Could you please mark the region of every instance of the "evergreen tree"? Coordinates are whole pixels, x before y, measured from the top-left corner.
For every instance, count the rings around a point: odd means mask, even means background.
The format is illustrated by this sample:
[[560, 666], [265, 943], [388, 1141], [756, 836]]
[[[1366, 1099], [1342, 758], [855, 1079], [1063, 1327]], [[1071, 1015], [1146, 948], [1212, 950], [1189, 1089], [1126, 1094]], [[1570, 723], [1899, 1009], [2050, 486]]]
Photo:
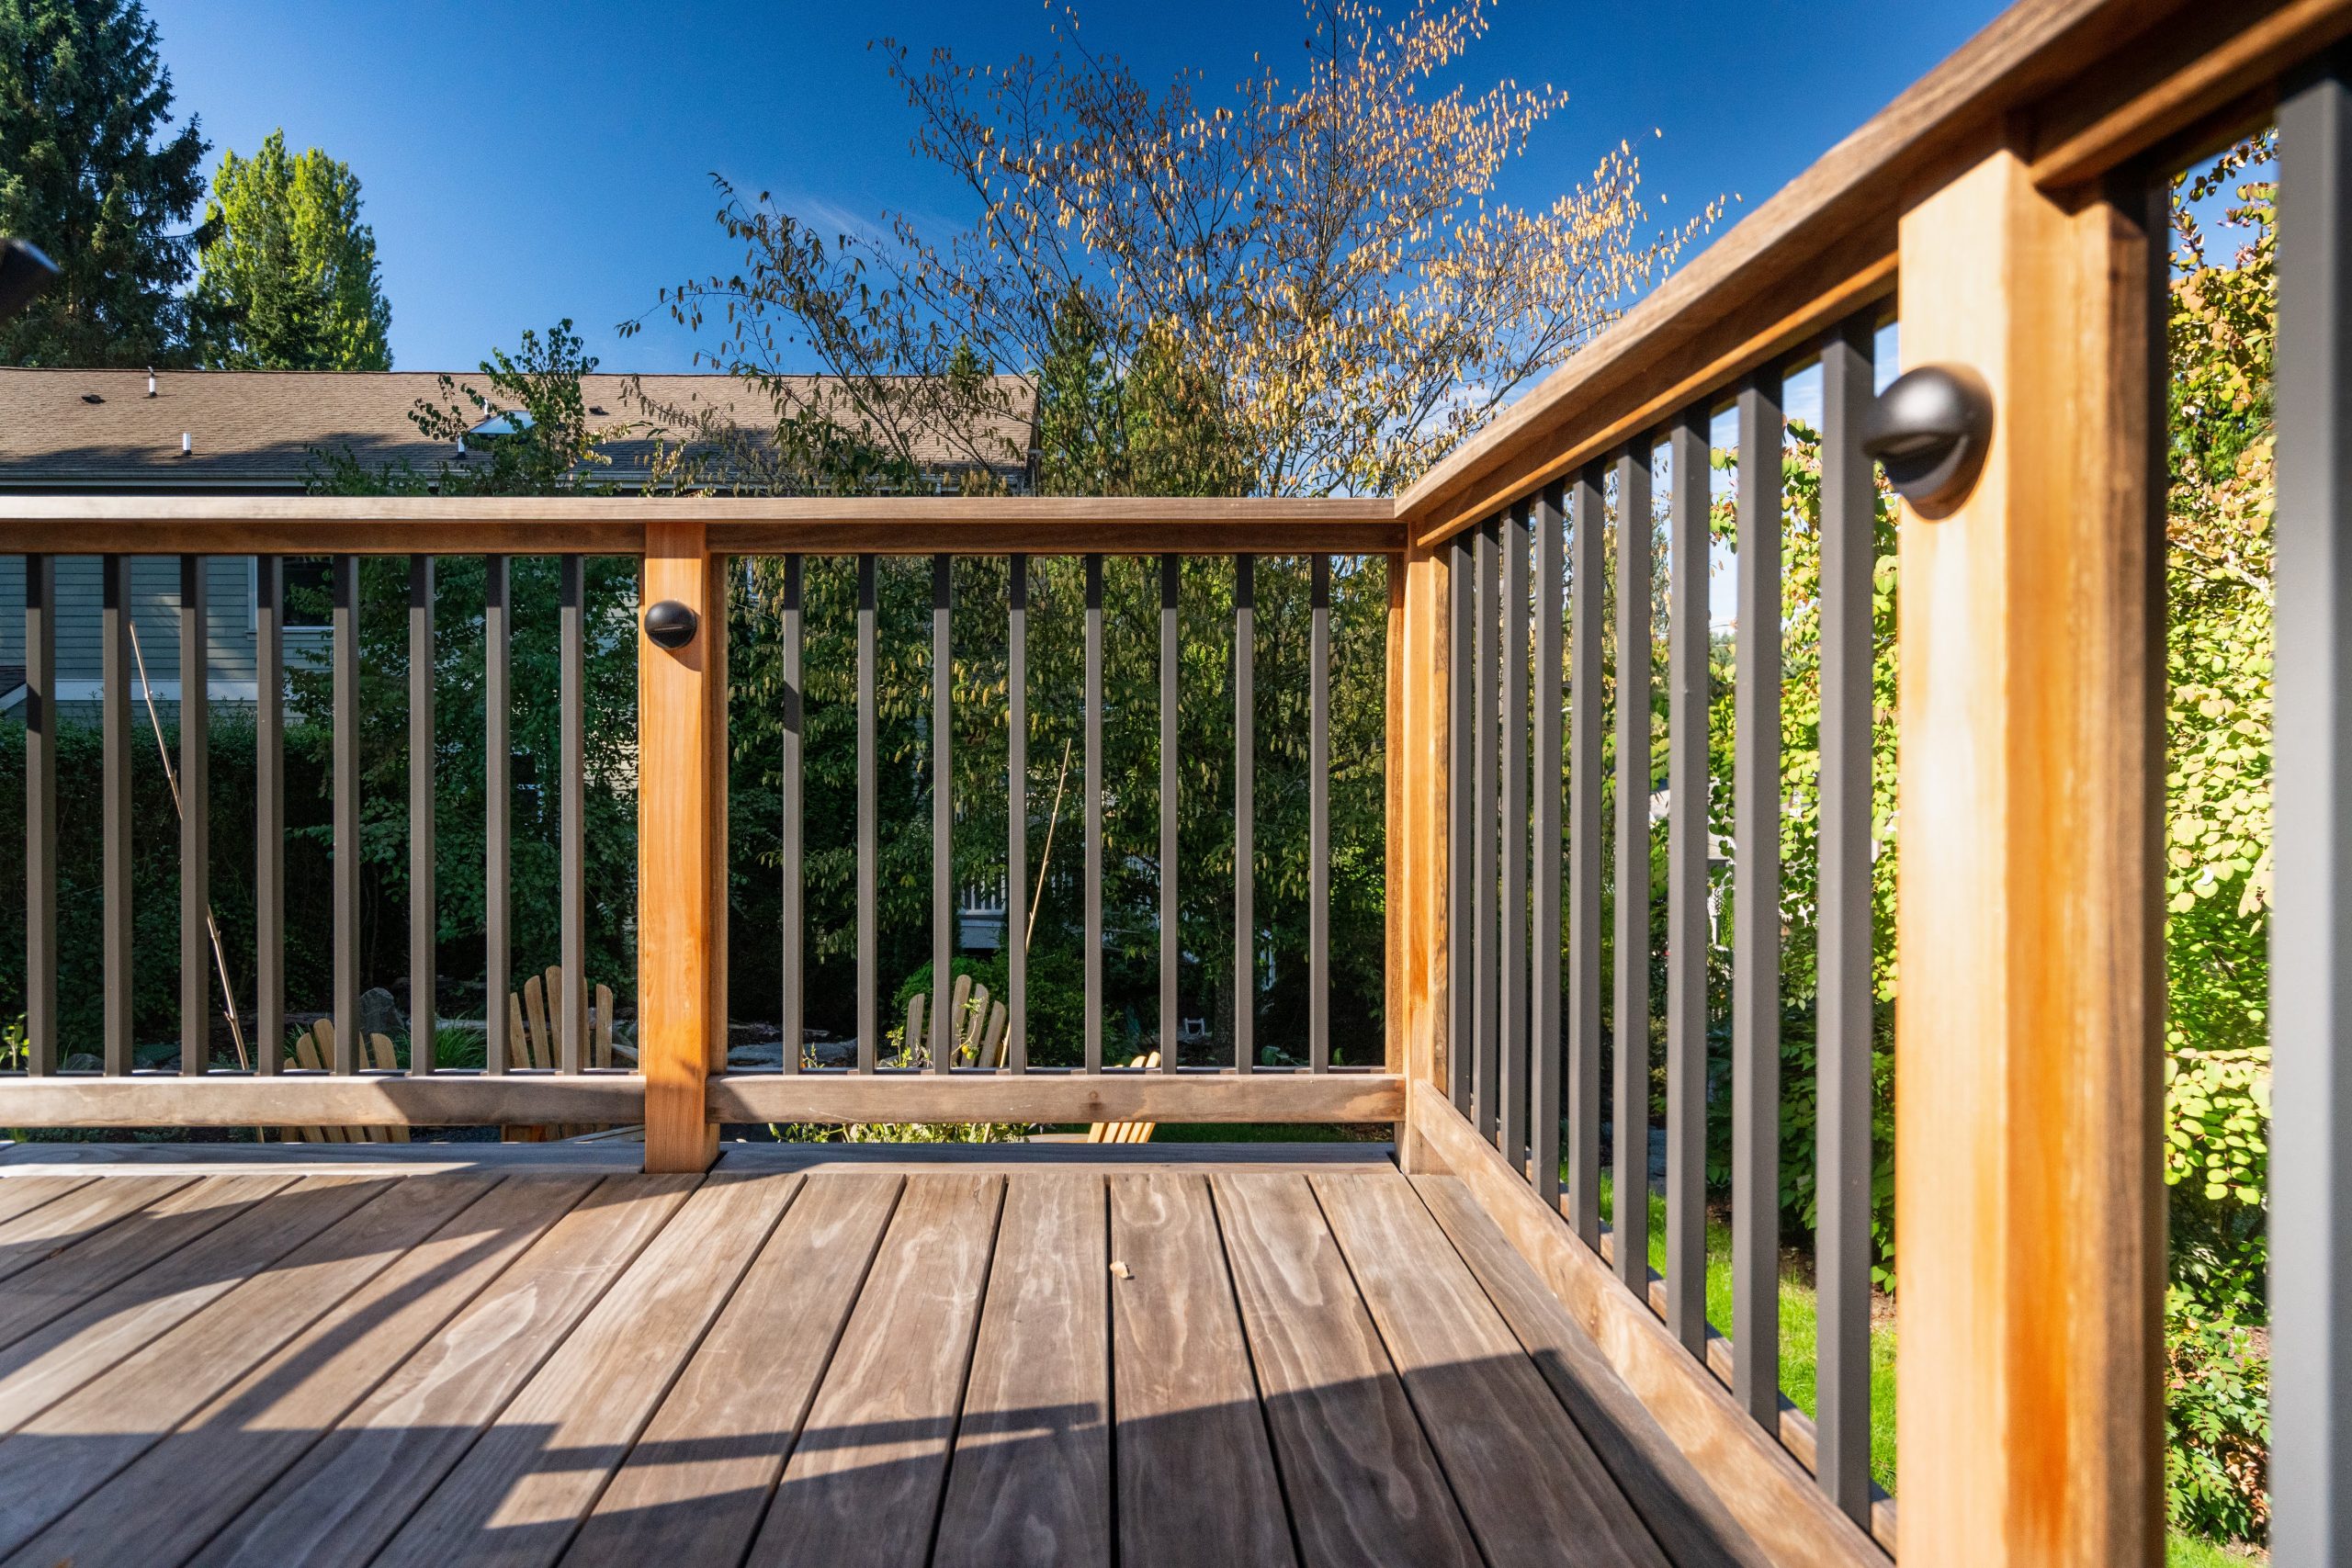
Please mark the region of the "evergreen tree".
[[359, 183], [347, 165], [315, 148], [290, 157], [279, 130], [249, 159], [224, 153], [208, 202], [194, 315], [198, 363], [209, 368], [389, 370], [390, 307], [379, 286], [372, 229], [360, 220]]
[[137, 0], [0, 0], [0, 230], [37, 243], [59, 265], [62, 274], [24, 314], [0, 328], [0, 362], [22, 366], [132, 366], [187, 362], [186, 308], [179, 291], [190, 270], [195, 236], [172, 231], [190, 220], [204, 186], [198, 166], [208, 146], [194, 118], [171, 135], [171, 81], [159, 58], [156, 28]]

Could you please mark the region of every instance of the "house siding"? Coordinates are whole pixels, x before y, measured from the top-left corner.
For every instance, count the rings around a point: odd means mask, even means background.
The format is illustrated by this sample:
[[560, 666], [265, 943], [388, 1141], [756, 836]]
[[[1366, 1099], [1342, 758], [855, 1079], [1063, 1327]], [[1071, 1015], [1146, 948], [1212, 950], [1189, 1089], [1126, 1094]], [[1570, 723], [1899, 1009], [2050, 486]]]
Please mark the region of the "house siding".
[[[219, 700], [250, 700], [256, 677], [253, 563], [247, 557], [208, 557], [208, 685]], [[72, 705], [96, 698], [103, 675], [102, 568], [96, 557], [58, 557], [56, 560], [57, 600], [56, 672], [62, 701]], [[140, 557], [131, 563], [132, 625], [149, 681], [160, 699], [176, 700], [181, 680], [179, 659], [179, 560], [171, 557]], [[0, 664], [17, 668], [25, 663], [25, 558], [20, 556], [0, 556]], [[135, 695], [139, 686], [135, 663], [130, 674]]]

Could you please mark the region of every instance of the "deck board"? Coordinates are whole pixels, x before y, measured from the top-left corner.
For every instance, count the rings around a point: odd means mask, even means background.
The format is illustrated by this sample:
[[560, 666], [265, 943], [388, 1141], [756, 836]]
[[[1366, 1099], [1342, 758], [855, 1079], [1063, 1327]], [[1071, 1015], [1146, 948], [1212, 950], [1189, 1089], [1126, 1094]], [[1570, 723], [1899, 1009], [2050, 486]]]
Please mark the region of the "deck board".
[[1342, 1564], [1394, 1564], [1400, 1568], [1478, 1568], [1478, 1554], [1421, 1427], [1303, 1175], [1219, 1174], [1212, 1187], [1295, 1531], [1307, 1568], [1337, 1568]]
[[1112, 1255], [1126, 1272], [1113, 1280], [1113, 1350], [1121, 1562], [1125, 1568], [1291, 1568], [1296, 1559], [1244, 1334], [1226, 1266], [1206, 1178], [1198, 1174], [1156, 1174], [1117, 1178], [1111, 1183]]
[[1575, 1325], [1462, 1193], [1376, 1159], [1255, 1156], [1229, 1162], [897, 1150], [869, 1160], [798, 1152], [723, 1163], [707, 1177], [616, 1176], [485, 1150], [463, 1159], [254, 1164], [194, 1148], [169, 1168], [105, 1160], [0, 1179], [0, 1258], [28, 1258], [0, 1288], [1, 1424], [0, 1568], [374, 1563], [385, 1568], [718, 1563], [932, 1566], [1118, 1562], [1125, 1568], [1321, 1568], [1321, 1564], [1594, 1562], [1597, 1568], [1753, 1568], [1760, 1560]]
[[379, 1273], [489, 1189], [481, 1181], [388, 1181], [383, 1191], [288, 1255], [279, 1266], [254, 1272], [168, 1332], [144, 1339], [132, 1354], [31, 1419], [0, 1445], [0, 1556], [13, 1550], [53, 1521], [354, 1290]]
[[590, 1191], [594, 1181], [582, 1178], [567, 1182], [503, 1182], [243, 1377], [104, 1487], [6, 1561], [10, 1568], [48, 1568], [59, 1563], [182, 1563], [276, 1482], [384, 1380], [496, 1280]]
[[644, 1176], [609, 1179], [554, 1226], [510, 1271], [412, 1357], [194, 1560], [211, 1568], [277, 1568], [297, 1562], [311, 1568], [368, 1563], [610, 1284], [654, 1235], [695, 1184], [695, 1179]]
[[812, 1179], [786, 1213], [627, 1460], [605, 1489], [564, 1560], [567, 1568], [633, 1568], [650, 1562], [734, 1562], [741, 1560], [759, 1526], [896, 1206], [902, 1180], [896, 1175], [861, 1173]]
[[[998, 1568], [1110, 1562], [1112, 1528], [1106, 1184], [1101, 1176], [1060, 1172], [1010, 1176], [933, 1560], [934, 1568]], [[1040, 1356], [1040, 1347], [1095, 1348], [1096, 1352]]]
[[1000, 1209], [1004, 1179], [959, 1173], [911, 1177], [748, 1560], [751, 1568], [856, 1568], [860, 1565], [922, 1565], [929, 1554]]

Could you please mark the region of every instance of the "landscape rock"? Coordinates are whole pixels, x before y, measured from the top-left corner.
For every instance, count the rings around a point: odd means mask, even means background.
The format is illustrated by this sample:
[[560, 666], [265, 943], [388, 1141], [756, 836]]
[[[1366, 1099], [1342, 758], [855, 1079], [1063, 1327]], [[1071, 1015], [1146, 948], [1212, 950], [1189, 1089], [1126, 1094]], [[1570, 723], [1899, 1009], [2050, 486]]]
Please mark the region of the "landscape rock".
[[362, 1038], [379, 1034], [396, 1040], [407, 1034], [407, 1026], [390, 992], [380, 987], [363, 991], [358, 999], [358, 1022]]

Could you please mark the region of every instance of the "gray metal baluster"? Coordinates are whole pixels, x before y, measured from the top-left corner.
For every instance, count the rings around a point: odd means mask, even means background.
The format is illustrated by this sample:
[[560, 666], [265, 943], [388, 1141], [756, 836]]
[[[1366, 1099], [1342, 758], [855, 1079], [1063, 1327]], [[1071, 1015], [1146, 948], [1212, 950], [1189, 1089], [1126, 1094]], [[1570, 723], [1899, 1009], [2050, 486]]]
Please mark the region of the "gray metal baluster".
[[284, 768], [283, 763], [283, 559], [275, 556], [256, 557], [255, 870], [255, 1070], [273, 1077], [281, 1066], [285, 1043]]
[[1733, 1171], [1734, 1395], [1744, 1409], [1770, 1431], [1778, 1427], [1780, 833], [1781, 804], [1781, 572], [1783, 427], [1780, 373], [1769, 367], [1751, 376], [1738, 395], [1739, 463], [1737, 491], [1737, 678], [1736, 690], [1733, 1037]]
[[129, 639], [132, 609], [130, 557], [105, 556], [102, 565], [102, 833], [103, 837], [102, 900], [104, 989], [103, 1071], [111, 1077], [131, 1070], [132, 903], [131, 886], [130, 675], [132, 660]]
[[503, 1076], [518, 1042], [510, 1038], [510, 992], [512, 971], [510, 838], [512, 795], [511, 561], [505, 555], [485, 557], [484, 659], [484, 812], [486, 1073]]
[[1178, 861], [1180, 852], [1177, 818], [1178, 777], [1176, 751], [1179, 741], [1178, 711], [1180, 558], [1171, 553], [1160, 556], [1159, 867], [1159, 1071], [1172, 1073], [1179, 1066], [1178, 970], [1182, 945]]
[[1867, 1529], [1870, 1510], [1870, 1244], [1871, 1189], [1871, 761], [1875, 486], [1871, 462], [1860, 450], [1860, 426], [1873, 396], [1872, 321], [1868, 316], [1851, 319], [1824, 343], [1819, 607], [1821, 617], [1817, 971], [1817, 1231], [1816, 1476], [1835, 1505]]
[[781, 976], [780, 1067], [785, 1074], [799, 1073], [804, 1032], [805, 956], [804, 948], [805, 867], [804, 737], [804, 566], [801, 555], [785, 557], [779, 634], [782, 680], [780, 770], [780, 857], [781, 861], [780, 915]]
[[1621, 457], [1618, 466], [1616, 670], [1616, 806], [1613, 1003], [1615, 1104], [1612, 1111], [1614, 1266], [1622, 1281], [1645, 1300], [1648, 1271], [1648, 1149], [1650, 1058], [1650, 864], [1649, 810], [1651, 706], [1652, 447], [1644, 434]]
[[1604, 721], [1602, 693], [1604, 497], [1601, 468], [1590, 465], [1578, 475], [1573, 492], [1571, 572], [1568, 990], [1569, 1037], [1567, 1090], [1569, 1220], [1579, 1236], [1597, 1250], [1600, 1241], [1600, 1169], [1601, 1020], [1602, 739]]
[[1563, 801], [1563, 634], [1564, 494], [1554, 485], [1534, 501], [1534, 674], [1532, 699], [1534, 715], [1531, 1034], [1531, 1175], [1536, 1191], [1547, 1205], [1556, 1205], [1559, 1196], [1563, 1050], [1562, 1032], [1564, 926], [1561, 823]]
[[1473, 831], [1472, 874], [1474, 1049], [1472, 1122], [1482, 1135], [1492, 1139], [1497, 1126], [1500, 962], [1498, 879], [1498, 796], [1499, 597], [1497, 584], [1498, 524], [1492, 519], [1479, 525], [1474, 548], [1475, 596], [1472, 693], [1474, 757], [1472, 765]]
[[358, 1033], [360, 888], [357, 720], [357, 634], [359, 605], [359, 559], [354, 555], [334, 558], [332, 613], [332, 714], [334, 946], [332, 998], [334, 1035], [330, 1070], [340, 1076], [356, 1072], [360, 1060]]
[[1251, 1071], [1257, 989], [1254, 897], [1254, 558], [1245, 554], [1235, 557], [1235, 616], [1233, 670], [1235, 713], [1234, 1009], [1235, 1066], [1238, 1074]]
[[2295, 85], [2280, 107], [2278, 244], [2274, 886], [2270, 928], [2270, 1033], [2274, 1053], [2269, 1193], [2269, 1307], [2273, 1332], [2270, 1551], [2281, 1568], [2347, 1568], [2352, 1560], [2352, 921], [2344, 902], [2352, 884], [2352, 79], [2340, 52]]
[[933, 558], [932, 651], [933, 713], [931, 725], [933, 906], [933, 993], [930, 1024], [931, 1070], [939, 1074], [950, 1071], [960, 1021], [953, 1009], [952, 961], [955, 949], [956, 891], [953, 855], [952, 705], [952, 558], [936, 553]]
[[1709, 412], [1703, 405], [1686, 411], [1672, 427], [1670, 523], [1667, 1037], [1668, 1224], [1666, 1280], [1668, 1330], [1690, 1354], [1702, 1357], [1706, 1341], [1704, 1175], [1707, 1089], [1708, 812], [1710, 671], [1709, 577], [1711, 476]]
[[1014, 1074], [1026, 1068], [1026, 968], [1028, 919], [1027, 854], [1027, 658], [1026, 653], [1027, 556], [1016, 553], [1010, 557], [1007, 678], [1008, 707], [1008, 803], [1005, 942], [1007, 957], [1007, 1035], [1004, 1048], [1006, 1067]]
[[1476, 716], [1473, 673], [1476, 660], [1474, 536], [1464, 533], [1450, 541], [1448, 563], [1449, 623], [1448, 719], [1448, 969], [1449, 1013], [1447, 1055], [1448, 1093], [1456, 1110], [1467, 1117], [1473, 1107], [1476, 949], [1474, 935], [1475, 785], [1473, 759]]
[[1084, 1067], [1091, 1074], [1102, 1069], [1102, 1018], [1103, 996], [1102, 953], [1103, 750], [1102, 725], [1103, 686], [1103, 561], [1098, 554], [1085, 557], [1084, 655], [1084, 766], [1085, 779], [1083, 897], [1085, 1019], [1084, 1023]]
[[28, 555], [25, 560], [25, 673], [27, 898], [27, 1072], [33, 1077], [53, 1074], [57, 1061], [57, 908], [58, 889], [56, 790], [58, 731], [55, 677], [56, 562], [50, 555]]
[[560, 1071], [577, 1076], [585, 1066], [586, 1002], [584, 816], [584, 559], [574, 554], [560, 557], [560, 838], [561, 907], [560, 943], [563, 991], [560, 1012]]
[[1502, 1156], [1515, 1171], [1524, 1169], [1527, 1153], [1530, 1031], [1530, 1002], [1529, 665], [1531, 631], [1528, 567], [1532, 517], [1528, 505], [1515, 507], [1502, 523], [1503, 570], [1501, 844], [1502, 909], [1499, 1133]]
[[435, 564], [432, 556], [411, 556], [409, 592], [409, 783], [410, 869], [411, 1073], [428, 1074], [435, 1068], [437, 967], [437, 915], [435, 805]]
[[178, 790], [180, 829], [180, 985], [181, 1073], [196, 1076], [209, 1071], [212, 983], [209, 888], [209, 614], [206, 557], [181, 556], [178, 625], [180, 689]]
[[1326, 1071], [1329, 1064], [1329, 771], [1330, 665], [1329, 612], [1330, 558], [1319, 553], [1310, 562], [1309, 852], [1309, 1052], [1311, 1071]]
[[857, 874], [856, 943], [857, 1070], [868, 1074], [876, 1068], [879, 1031], [877, 901], [877, 857], [876, 697], [877, 561], [869, 553], [857, 558]]

